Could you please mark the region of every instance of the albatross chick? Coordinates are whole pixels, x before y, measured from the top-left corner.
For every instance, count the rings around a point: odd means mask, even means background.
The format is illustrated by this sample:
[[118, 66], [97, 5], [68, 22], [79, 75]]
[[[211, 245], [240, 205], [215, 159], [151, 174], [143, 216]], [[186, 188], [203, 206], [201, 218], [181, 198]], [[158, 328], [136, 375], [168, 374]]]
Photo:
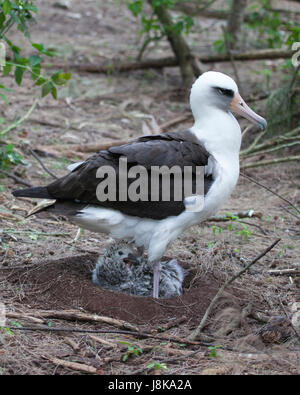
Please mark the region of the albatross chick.
[[[148, 297], [152, 296], [153, 284], [153, 268], [145, 257], [140, 257], [136, 254], [132, 245], [124, 242], [120, 242], [112, 244], [105, 249], [103, 254], [99, 258], [93, 271], [92, 278], [93, 282], [100, 287], [133, 295]], [[186, 272], [177, 262], [175, 259], [163, 264], [161, 269], [159, 287], [159, 296], [162, 298], [168, 298], [182, 294], [182, 285]]]

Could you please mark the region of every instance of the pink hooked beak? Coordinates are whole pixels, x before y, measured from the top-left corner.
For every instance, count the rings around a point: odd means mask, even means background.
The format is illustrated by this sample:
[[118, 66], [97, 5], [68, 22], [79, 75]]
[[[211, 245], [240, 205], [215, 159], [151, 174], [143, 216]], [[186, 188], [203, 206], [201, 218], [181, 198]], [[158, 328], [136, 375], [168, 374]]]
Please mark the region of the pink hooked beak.
[[230, 106], [232, 111], [254, 123], [258, 124], [259, 126], [262, 130], [266, 129], [267, 125], [267, 123], [265, 119], [257, 114], [252, 110], [250, 108], [243, 99], [240, 95], [239, 93], [235, 93], [233, 100], [231, 102]]

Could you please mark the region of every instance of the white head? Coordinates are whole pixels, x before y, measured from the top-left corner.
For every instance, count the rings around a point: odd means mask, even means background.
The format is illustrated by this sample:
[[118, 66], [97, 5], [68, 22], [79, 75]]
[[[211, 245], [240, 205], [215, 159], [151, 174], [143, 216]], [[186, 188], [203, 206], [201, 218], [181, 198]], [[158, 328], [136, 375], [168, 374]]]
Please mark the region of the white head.
[[265, 129], [267, 125], [266, 120], [251, 110], [239, 94], [237, 85], [233, 79], [222, 73], [213, 71], [209, 71], [202, 74], [194, 83], [191, 90], [190, 101], [191, 108], [196, 122], [199, 121], [207, 114], [208, 110], [217, 109], [228, 113], [230, 112], [234, 112], [246, 118], [252, 122], [258, 124], [261, 129]]

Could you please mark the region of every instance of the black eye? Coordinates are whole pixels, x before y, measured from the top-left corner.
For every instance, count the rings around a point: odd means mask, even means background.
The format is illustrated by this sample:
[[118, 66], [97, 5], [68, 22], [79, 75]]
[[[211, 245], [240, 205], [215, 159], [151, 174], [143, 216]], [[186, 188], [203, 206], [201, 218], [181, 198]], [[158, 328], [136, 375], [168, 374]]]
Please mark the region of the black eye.
[[118, 251], [118, 253], [120, 256], [124, 254], [122, 251]]
[[221, 94], [231, 98], [234, 97], [234, 91], [230, 89], [226, 89], [218, 87], [214, 88]]

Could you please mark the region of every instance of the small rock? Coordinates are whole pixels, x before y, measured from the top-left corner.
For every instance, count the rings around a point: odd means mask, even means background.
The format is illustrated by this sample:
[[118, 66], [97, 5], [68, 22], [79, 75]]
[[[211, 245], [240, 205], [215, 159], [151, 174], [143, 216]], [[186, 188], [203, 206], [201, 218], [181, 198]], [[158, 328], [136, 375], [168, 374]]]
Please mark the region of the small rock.
[[62, 140], [67, 143], [72, 143], [79, 144], [81, 141], [79, 137], [71, 133], [68, 132], [61, 136], [61, 138]]
[[77, 20], [81, 19], [82, 15], [79, 13], [73, 13], [69, 12], [68, 14], [67, 12], [67, 16], [72, 19], [77, 19]]
[[70, 9], [71, 5], [71, 0], [62, 0], [55, 2], [53, 5], [53, 7], [63, 9]]

